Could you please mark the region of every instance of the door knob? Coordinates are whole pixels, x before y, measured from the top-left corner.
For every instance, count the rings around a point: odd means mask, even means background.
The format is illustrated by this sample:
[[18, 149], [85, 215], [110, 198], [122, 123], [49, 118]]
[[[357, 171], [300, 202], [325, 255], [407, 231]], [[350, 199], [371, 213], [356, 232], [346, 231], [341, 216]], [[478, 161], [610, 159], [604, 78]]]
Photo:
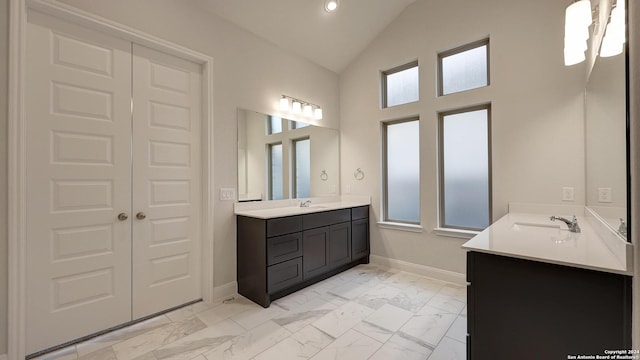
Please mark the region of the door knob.
[[144, 212], [140, 212], [136, 214], [136, 218], [140, 220], [142, 220], [146, 218], [146, 214]]
[[119, 219], [117, 220], [124, 221], [128, 219], [128, 215], [125, 213], [121, 213], [119, 214], [118, 214], [117, 218]]

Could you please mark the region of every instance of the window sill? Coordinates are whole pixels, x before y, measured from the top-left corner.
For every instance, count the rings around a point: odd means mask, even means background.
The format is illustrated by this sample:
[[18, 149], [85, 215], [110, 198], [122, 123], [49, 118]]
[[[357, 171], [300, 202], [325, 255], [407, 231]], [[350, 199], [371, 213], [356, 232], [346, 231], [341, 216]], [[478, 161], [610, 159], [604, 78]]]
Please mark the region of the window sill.
[[377, 222], [378, 226], [381, 228], [395, 230], [411, 232], [420, 233], [424, 230], [422, 226], [421, 225], [409, 224], [393, 222]]
[[434, 234], [441, 236], [447, 237], [451, 237], [465, 239], [470, 239], [480, 233], [479, 231], [465, 230], [458, 229], [442, 228], [434, 228], [433, 230]]

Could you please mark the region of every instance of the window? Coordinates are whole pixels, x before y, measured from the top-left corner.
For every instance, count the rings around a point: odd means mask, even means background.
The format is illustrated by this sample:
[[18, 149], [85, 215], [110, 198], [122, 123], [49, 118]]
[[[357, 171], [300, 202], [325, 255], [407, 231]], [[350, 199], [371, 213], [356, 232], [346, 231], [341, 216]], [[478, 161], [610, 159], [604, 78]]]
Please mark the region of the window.
[[282, 143], [268, 144], [268, 184], [269, 188], [268, 190], [269, 200], [279, 200], [283, 199], [283, 160], [282, 156], [283, 148]]
[[267, 116], [267, 135], [270, 135], [280, 133], [283, 131], [282, 122], [282, 118], [275, 116]]
[[417, 101], [419, 100], [419, 73], [418, 62], [417, 61], [389, 70], [382, 72], [382, 107], [385, 108]]
[[490, 167], [490, 105], [485, 105], [456, 111], [440, 114], [439, 124], [440, 136], [440, 226], [444, 228], [450, 228], [472, 230], [482, 230], [490, 224], [491, 194]]
[[294, 167], [293, 172], [294, 175], [293, 180], [294, 198], [306, 198], [310, 197], [310, 164], [311, 160], [310, 155], [310, 138], [302, 139], [293, 140], [292, 145], [293, 151], [292, 155], [293, 157], [292, 162]]
[[481, 41], [470, 44], [442, 53], [438, 54], [438, 63], [439, 95], [446, 95], [489, 85], [489, 40], [487, 39]]
[[420, 196], [419, 119], [413, 118], [411, 119], [382, 123], [384, 180], [383, 188], [383, 205], [384, 221], [416, 224], [420, 224]]
[[303, 128], [309, 126], [310, 124], [308, 123], [296, 121], [290, 121], [291, 125], [291, 130], [293, 130]]

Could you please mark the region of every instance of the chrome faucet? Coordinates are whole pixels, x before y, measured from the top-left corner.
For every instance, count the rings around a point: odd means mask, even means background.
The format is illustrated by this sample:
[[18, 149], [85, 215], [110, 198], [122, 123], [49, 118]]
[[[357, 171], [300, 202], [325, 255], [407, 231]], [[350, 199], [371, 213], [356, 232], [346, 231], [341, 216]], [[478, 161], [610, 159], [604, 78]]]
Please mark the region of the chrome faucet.
[[301, 201], [300, 203], [300, 207], [302, 208], [306, 208], [310, 206], [311, 202], [311, 200], [307, 200], [305, 201]]
[[568, 227], [568, 230], [571, 232], [578, 233], [582, 232], [578, 224], [576, 216], [574, 215], [571, 221], [567, 219], [562, 217], [552, 216], [550, 218], [551, 221], [559, 220], [564, 222]]
[[627, 235], [627, 225], [624, 219], [622, 218], [620, 218], [620, 224], [618, 230], [618, 232], [622, 235], [626, 237]]

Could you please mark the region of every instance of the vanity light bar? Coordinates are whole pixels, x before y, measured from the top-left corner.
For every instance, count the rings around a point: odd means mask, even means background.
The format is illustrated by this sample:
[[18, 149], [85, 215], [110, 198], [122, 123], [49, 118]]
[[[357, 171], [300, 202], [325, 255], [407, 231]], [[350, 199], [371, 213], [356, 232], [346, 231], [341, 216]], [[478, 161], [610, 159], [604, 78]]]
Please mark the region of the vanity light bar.
[[286, 95], [282, 95], [280, 99], [279, 104], [280, 111], [298, 115], [302, 114], [303, 116], [317, 120], [322, 119], [323, 115], [322, 108], [318, 105], [305, 101]]

